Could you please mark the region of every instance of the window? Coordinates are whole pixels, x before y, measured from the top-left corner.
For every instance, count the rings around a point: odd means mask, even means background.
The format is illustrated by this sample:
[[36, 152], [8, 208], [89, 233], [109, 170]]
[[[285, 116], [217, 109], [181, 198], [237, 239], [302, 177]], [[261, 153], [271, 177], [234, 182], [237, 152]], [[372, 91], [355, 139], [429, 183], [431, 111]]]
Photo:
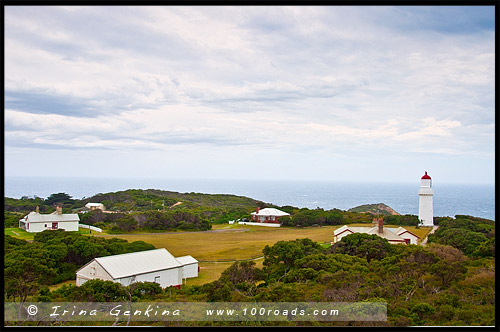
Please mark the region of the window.
[[58, 229], [58, 224], [59, 223], [56, 222], [52, 223], [52, 229]]
[[156, 276], [154, 282], [160, 284], [160, 276]]
[[90, 269], [90, 274], [91, 276], [95, 276], [95, 268], [93, 265]]
[[47, 226], [47, 224], [45, 224], [45, 229]]

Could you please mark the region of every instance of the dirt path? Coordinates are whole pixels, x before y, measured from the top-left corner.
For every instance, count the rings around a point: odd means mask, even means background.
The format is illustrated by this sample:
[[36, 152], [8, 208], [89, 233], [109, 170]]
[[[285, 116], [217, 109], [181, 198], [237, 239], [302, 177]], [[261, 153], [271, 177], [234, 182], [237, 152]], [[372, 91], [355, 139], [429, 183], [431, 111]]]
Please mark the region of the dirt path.
[[264, 258], [264, 256], [260, 256], [258, 257], [246, 259], [240, 259], [222, 260], [211, 261], [205, 260], [201, 260], [198, 262], [203, 263], [232, 263], [244, 261], [252, 261], [259, 260]]
[[428, 238], [428, 236], [436, 231], [439, 227], [440, 226], [433, 226], [433, 229], [429, 232], [425, 238], [420, 244], [420, 245], [425, 246], [427, 242]]

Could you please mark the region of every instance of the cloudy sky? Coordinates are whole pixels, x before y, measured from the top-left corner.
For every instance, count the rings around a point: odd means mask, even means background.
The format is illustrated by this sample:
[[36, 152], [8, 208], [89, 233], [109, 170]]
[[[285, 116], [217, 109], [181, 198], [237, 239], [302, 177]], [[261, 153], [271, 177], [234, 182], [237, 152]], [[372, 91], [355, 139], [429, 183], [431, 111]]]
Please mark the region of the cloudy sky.
[[494, 183], [494, 101], [494, 7], [348, 7], [213, 7], [109, 7], [5, 6], [5, 99], [4, 124], [5, 176], [50, 176], [176, 178], [380, 181], [402, 182], [415, 181], [426, 171], [441, 182]]

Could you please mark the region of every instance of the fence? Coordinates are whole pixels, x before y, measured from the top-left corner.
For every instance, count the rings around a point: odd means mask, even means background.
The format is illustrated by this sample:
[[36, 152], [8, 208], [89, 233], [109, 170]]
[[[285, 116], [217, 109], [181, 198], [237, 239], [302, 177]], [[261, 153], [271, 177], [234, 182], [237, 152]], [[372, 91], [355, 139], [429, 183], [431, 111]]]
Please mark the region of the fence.
[[100, 228], [89, 225], [84, 224], [80, 223], [79, 222], [79, 227], [84, 228], [89, 228], [87, 229], [95, 231], [99, 232], [102, 232], [102, 229]]

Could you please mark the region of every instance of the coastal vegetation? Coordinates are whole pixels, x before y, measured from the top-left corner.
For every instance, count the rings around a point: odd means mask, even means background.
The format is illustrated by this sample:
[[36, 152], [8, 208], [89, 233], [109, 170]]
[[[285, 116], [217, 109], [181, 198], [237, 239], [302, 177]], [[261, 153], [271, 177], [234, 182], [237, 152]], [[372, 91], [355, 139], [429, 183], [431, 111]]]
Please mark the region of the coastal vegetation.
[[[495, 266], [494, 257], [469, 257], [453, 246], [433, 243], [426, 246], [389, 244], [385, 239], [373, 235], [355, 234], [344, 237], [339, 243], [327, 248], [308, 238], [282, 241], [266, 246], [262, 251], [263, 258], [260, 265], [252, 261], [238, 261], [226, 268], [215, 281], [198, 285], [186, 285], [179, 290], [172, 287], [162, 289], [152, 283], [138, 283], [125, 287], [109, 281], [94, 280], [79, 287], [69, 284], [51, 290], [46, 286], [57, 265], [52, 263], [68, 260], [68, 256], [54, 254], [55, 246], [66, 247], [65, 238], [75, 236], [45, 231], [35, 239], [37, 250], [27, 250], [30, 244], [18, 239], [6, 238], [6, 300], [26, 293], [25, 300], [57, 302], [71, 301], [98, 302], [103, 301], [226, 302], [387, 302], [387, 322], [337, 322], [283, 323], [298, 325], [305, 324], [343, 326], [349, 325], [420, 326], [454, 326], [495, 325]], [[101, 250], [100, 245], [107, 250], [115, 246], [111, 242], [79, 235], [74, 242], [87, 242], [96, 250], [79, 251], [79, 255], [91, 255]], [[11, 260], [21, 258], [14, 252], [19, 252], [30, 260], [17, 269]], [[181, 325], [231, 325], [223, 322], [188, 322]], [[30, 280], [30, 284], [24, 286], [15, 284], [17, 279]], [[126, 243], [119, 241], [119, 248], [128, 247]], [[172, 322], [158, 322], [163, 325], [179, 324]], [[269, 322], [253, 322], [257, 325], [267, 325]], [[50, 324], [42, 321], [39, 325]]]
[[[278, 206], [242, 196], [220, 194], [181, 193], [151, 189], [145, 190], [132, 189], [112, 193], [98, 194], [90, 198], [76, 199], [65, 193], [55, 193], [45, 199], [38, 197], [24, 197], [17, 199], [5, 197], [4, 202], [4, 227], [16, 227], [20, 218], [39, 207], [40, 213], [52, 213], [57, 205], [62, 206], [64, 213], [79, 213], [81, 223], [92, 225], [103, 229], [110, 234], [116, 233], [171, 231], [179, 230], [184, 231], [202, 231], [211, 229], [212, 225], [226, 223], [231, 220], [249, 218], [256, 208], [275, 207], [292, 215], [279, 218], [282, 226], [299, 227], [337, 225], [356, 223], [370, 223], [379, 211], [384, 211], [385, 224], [413, 226], [418, 226], [418, 217], [411, 215], [402, 215], [386, 212], [394, 210], [382, 203], [362, 206], [346, 211], [337, 209], [325, 210], [320, 208], [312, 209], [289, 206]], [[90, 203], [102, 203], [107, 211], [85, 209], [85, 204]]]
[[[5, 199], [5, 226], [15, 227], [19, 219], [38, 206], [41, 213], [50, 213], [56, 204], [62, 204], [66, 213], [78, 213], [87, 202], [104, 202], [109, 213], [97, 210], [80, 213], [81, 222], [105, 228], [108, 234], [85, 234], [55, 230], [37, 233], [28, 239], [18, 232], [4, 235], [4, 302], [120, 301], [211, 302], [358, 302], [367, 301], [387, 303], [387, 322], [330, 322], [286, 323], [317, 325], [452, 326], [495, 325], [495, 222], [487, 219], [458, 215], [454, 217], [434, 217], [439, 228], [429, 236], [427, 245], [394, 245], [375, 235], [353, 234], [332, 245], [333, 231], [344, 224], [370, 224], [375, 214], [369, 211], [351, 211], [297, 208], [292, 206], [277, 207], [291, 215], [280, 220], [285, 227], [275, 228], [230, 225], [224, 221], [247, 217], [257, 207], [276, 207], [269, 204], [233, 195], [180, 194], [171, 192], [130, 190], [76, 201], [64, 193], [51, 195], [47, 200], [40, 198]], [[138, 283], [125, 287], [109, 281], [92, 280], [79, 287], [74, 286], [75, 271], [93, 258], [166, 247], [174, 256], [191, 255], [200, 261], [200, 276], [191, 280], [180, 289], [171, 287], [162, 289], [153, 283]], [[416, 215], [384, 215], [384, 225], [403, 225], [421, 237], [426, 237], [431, 227], [419, 227]], [[182, 325], [232, 325], [224, 322], [183, 322]], [[157, 322], [150, 324], [179, 325], [174, 322]], [[268, 322], [252, 322], [256, 325], [272, 324]], [[36, 322], [48, 326], [50, 322]]]

